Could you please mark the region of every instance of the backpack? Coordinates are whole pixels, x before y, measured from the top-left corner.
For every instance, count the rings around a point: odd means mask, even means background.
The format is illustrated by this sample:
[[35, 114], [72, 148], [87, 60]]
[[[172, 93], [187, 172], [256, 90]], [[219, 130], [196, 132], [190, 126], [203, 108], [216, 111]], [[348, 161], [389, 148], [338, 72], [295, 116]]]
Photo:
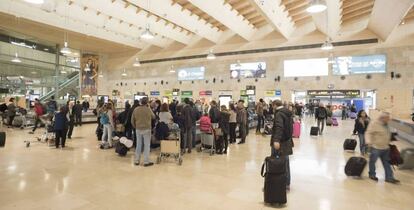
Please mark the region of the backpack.
[[211, 113], [210, 120], [211, 118], [211, 122], [217, 123], [219, 120], [220, 116], [220, 112], [217, 107], [212, 107], [210, 113]]
[[327, 117], [327, 113], [326, 109], [322, 108], [324, 109], [320, 109], [319, 111], [318, 118], [323, 119], [321, 118], [326, 118]]
[[107, 113], [101, 113], [100, 116], [100, 123], [103, 125], [109, 124], [110, 120], [109, 122], [109, 117]]
[[165, 140], [169, 135], [169, 128], [167, 124], [163, 122], [159, 122], [156, 126], [155, 137], [159, 140]]

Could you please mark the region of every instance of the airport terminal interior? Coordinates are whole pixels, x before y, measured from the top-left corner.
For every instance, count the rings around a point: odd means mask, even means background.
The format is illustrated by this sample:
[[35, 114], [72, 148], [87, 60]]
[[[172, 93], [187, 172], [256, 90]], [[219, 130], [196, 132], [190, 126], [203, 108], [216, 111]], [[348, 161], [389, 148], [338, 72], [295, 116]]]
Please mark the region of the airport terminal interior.
[[362, 210], [413, 210], [414, 203], [414, 0], [0, 0], [0, 210], [58, 210], [144, 209], [153, 210], [217, 209]]

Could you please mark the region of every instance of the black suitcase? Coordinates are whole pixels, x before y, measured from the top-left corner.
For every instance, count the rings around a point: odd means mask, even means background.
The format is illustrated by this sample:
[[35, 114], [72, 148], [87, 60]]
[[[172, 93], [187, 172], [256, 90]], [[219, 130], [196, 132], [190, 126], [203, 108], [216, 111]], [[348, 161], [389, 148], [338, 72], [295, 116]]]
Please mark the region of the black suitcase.
[[317, 127], [313, 127], [315, 126], [311, 127], [310, 134], [312, 136], [318, 136], [319, 130], [319, 128]]
[[0, 132], [0, 147], [4, 147], [5, 145], [6, 137], [6, 133], [4, 132]]
[[349, 150], [354, 151], [356, 147], [357, 143], [358, 142], [354, 139], [345, 139], [344, 143], [343, 144], [343, 149], [345, 150]]
[[128, 152], [128, 148], [123, 144], [121, 142], [117, 142], [115, 146], [115, 152], [120, 156], [126, 156], [127, 152]]
[[345, 168], [345, 174], [348, 176], [361, 176], [362, 173], [367, 163], [367, 161], [365, 158], [361, 157], [351, 157], [347, 162]]
[[287, 180], [286, 173], [286, 159], [283, 157], [275, 157], [271, 156], [266, 158], [262, 166], [261, 175], [265, 178], [264, 183], [264, 202], [268, 204], [277, 204], [281, 205], [286, 204], [287, 200], [286, 191], [286, 184]]

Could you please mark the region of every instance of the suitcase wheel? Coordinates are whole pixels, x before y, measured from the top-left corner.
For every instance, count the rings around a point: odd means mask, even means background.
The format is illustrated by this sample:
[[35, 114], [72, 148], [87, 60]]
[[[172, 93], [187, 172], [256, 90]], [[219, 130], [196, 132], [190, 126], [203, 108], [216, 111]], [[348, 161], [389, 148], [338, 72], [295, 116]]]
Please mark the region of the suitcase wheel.
[[181, 167], [183, 160], [181, 156], [178, 160], [178, 165], [180, 165]]
[[213, 150], [210, 151], [210, 156], [214, 155], [215, 153], [215, 151]]
[[26, 147], [29, 147], [30, 146], [30, 142], [27, 141], [26, 143]]
[[201, 152], [202, 150], [201, 146], [199, 147], [197, 147], [197, 152]]
[[158, 156], [156, 162], [156, 164], [160, 164], [161, 160], [161, 158], [162, 157]]

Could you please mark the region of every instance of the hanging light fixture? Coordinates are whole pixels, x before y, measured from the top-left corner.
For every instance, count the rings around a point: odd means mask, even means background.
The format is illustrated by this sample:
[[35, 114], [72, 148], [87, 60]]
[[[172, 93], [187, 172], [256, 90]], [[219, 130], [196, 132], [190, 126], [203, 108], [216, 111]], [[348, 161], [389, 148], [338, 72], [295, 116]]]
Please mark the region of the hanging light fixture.
[[138, 58], [135, 58], [135, 60], [133, 64], [134, 67], [140, 67], [141, 65], [141, 64]]
[[331, 41], [332, 40], [328, 38], [322, 45], [321, 48], [323, 50], [332, 50], [334, 47]]
[[176, 72], [173, 65], [171, 65], [169, 72], [171, 73], [175, 73]]
[[67, 74], [67, 72], [63, 66], [62, 69], [60, 72], [62, 74]]
[[[64, 47], [59, 51], [63, 54], [66, 55], [71, 53], [71, 51], [68, 47], [68, 37], [66, 29], [64, 32]], [[67, 8], [65, 6], [65, 14], [66, 12], [65, 19], [65, 25], [67, 25], [67, 16], [68, 16], [67, 12]]]
[[127, 75], [125, 67], [123, 70], [123, 74], [122, 72], [121, 76], [126, 77]]
[[241, 68], [242, 67], [240, 61], [241, 60], [237, 60], [237, 62], [235, 66], [237, 68]]
[[72, 53], [71, 52], [69, 48], [68, 49], [68, 44], [66, 40], [64, 43], [64, 47], [62, 48], [60, 52], [65, 55]]
[[319, 13], [324, 11], [328, 8], [327, 7], [325, 0], [311, 0], [311, 2], [310, 2], [308, 7], [306, 9], [307, 12], [312, 13]]
[[23, 62], [19, 59], [18, 54], [16, 51], [15, 56], [11, 61], [15, 63], [20, 63]]
[[215, 54], [214, 54], [212, 49], [211, 48], [206, 58], [209, 60], [213, 60], [217, 58], [216, 57]]
[[327, 63], [330, 64], [334, 64], [335, 63], [335, 59], [333, 53], [330, 53], [328, 59]]
[[[147, 18], [147, 22], [145, 30], [141, 35], [140, 37], [144, 39], [152, 39], [154, 38], [154, 34], [150, 31], [150, 24], [149, 26], [148, 15]], [[150, 1], [148, 0], [147, 2], [148, 14], [150, 10]]]
[[149, 40], [147, 39], [153, 39], [154, 37], [153, 33], [150, 31], [150, 27], [148, 23], [145, 30], [141, 35], [141, 38]]
[[24, 0], [25, 2], [33, 4], [43, 4], [44, 2], [44, 0]]

